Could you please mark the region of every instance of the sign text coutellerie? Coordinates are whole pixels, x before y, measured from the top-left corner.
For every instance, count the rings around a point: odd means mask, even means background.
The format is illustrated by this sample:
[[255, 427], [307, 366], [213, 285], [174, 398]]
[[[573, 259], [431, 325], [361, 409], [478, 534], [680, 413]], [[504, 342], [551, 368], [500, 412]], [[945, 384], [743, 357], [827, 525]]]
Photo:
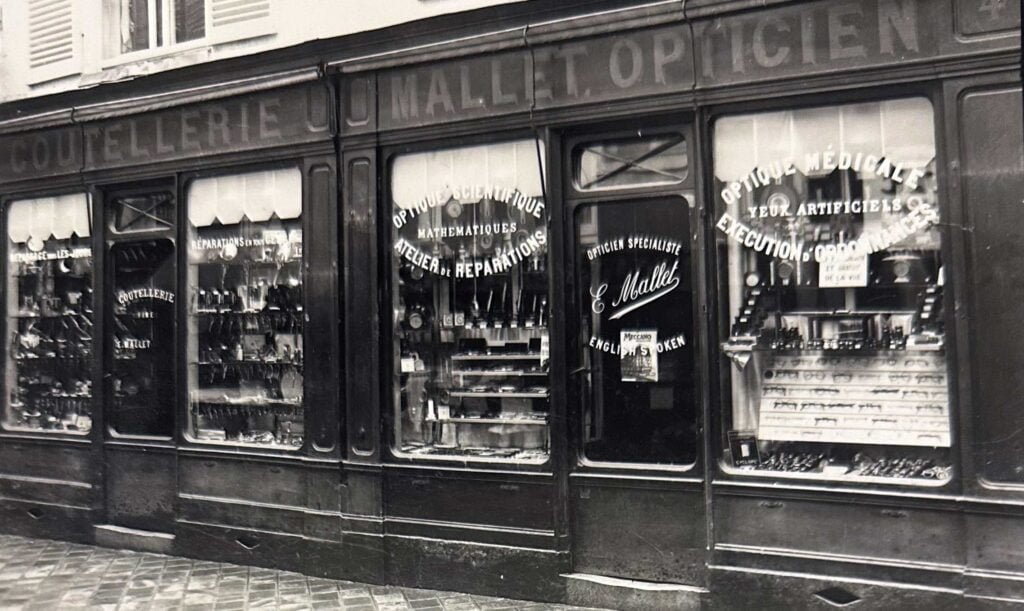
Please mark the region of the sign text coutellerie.
[[327, 137], [328, 125], [312, 119], [328, 105], [323, 88], [302, 86], [126, 117], [0, 137], [0, 181], [13, 181], [97, 169], [141, 164], [202, 155], [216, 154], [290, 144]]
[[936, 54], [937, 9], [935, 0], [847, 0], [810, 3], [736, 15], [692, 24], [696, 44], [691, 44], [689, 26], [680, 24], [534, 48], [386, 72], [380, 76], [379, 114], [382, 128], [392, 129], [504, 114], [528, 110], [685, 91], [694, 86], [695, 67], [699, 87], [892, 63]]

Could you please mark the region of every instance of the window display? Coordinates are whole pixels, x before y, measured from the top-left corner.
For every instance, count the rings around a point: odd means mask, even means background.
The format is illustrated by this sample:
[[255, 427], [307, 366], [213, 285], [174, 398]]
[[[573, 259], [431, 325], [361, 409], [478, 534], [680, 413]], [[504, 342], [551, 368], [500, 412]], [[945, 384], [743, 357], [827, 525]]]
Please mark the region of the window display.
[[195, 180], [188, 189], [188, 284], [190, 292], [188, 349], [189, 403], [189, 435], [197, 441], [298, 449], [304, 442], [303, 334], [304, 324], [302, 258], [303, 249], [301, 173], [295, 168]]
[[86, 194], [67, 195], [11, 202], [7, 212], [8, 257], [6, 288], [7, 356], [5, 370], [6, 397], [3, 427], [14, 430], [39, 430], [84, 433], [92, 428], [92, 361], [93, 347], [92, 250], [89, 239], [92, 231], [91, 205]]
[[721, 343], [732, 385], [727, 391], [725, 466], [738, 472], [884, 483], [940, 484], [950, 478], [952, 437], [943, 315], [943, 261], [941, 256], [932, 107], [926, 99], [909, 99], [719, 118], [713, 130], [717, 205], [715, 227], [729, 336]]
[[542, 188], [541, 143], [524, 140], [512, 142], [397, 156], [392, 167], [392, 277], [394, 317], [394, 448], [396, 453], [424, 457], [541, 462], [547, 459], [549, 440], [549, 324], [547, 211]]

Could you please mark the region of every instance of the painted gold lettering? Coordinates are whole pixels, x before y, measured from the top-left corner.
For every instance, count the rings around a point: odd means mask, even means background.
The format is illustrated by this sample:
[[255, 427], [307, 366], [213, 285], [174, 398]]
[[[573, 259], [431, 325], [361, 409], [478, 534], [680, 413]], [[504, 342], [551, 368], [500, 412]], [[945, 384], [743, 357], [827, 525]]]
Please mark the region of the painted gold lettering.
[[508, 104], [514, 104], [518, 101], [518, 97], [516, 93], [503, 93], [501, 80], [502, 76], [502, 67], [499, 59], [492, 59], [490, 63], [491, 73], [491, 84], [492, 104], [496, 106]]
[[34, 170], [41, 171], [48, 167], [50, 163], [50, 148], [49, 143], [45, 137], [38, 137], [34, 139], [32, 146], [32, 159]]
[[74, 143], [74, 132], [67, 131], [57, 135], [58, 149], [58, 164], [62, 167], [69, 165], [74, 159], [75, 150]]
[[86, 127], [83, 131], [83, 138], [84, 136], [86, 146], [84, 148], [86, 157], [85, 162], [87, 166], [91, 166], [95, 163], [94, 154], [94, 148], [97, 139], [100, 134], [100, 127], [92, 126], [90, 127]]
[[891, 55], [896, 55], [894, 40], [897, 36], [903, 49], [915, 52], [919, 51], [917, 34], [916, 0], [880, 0], [878, 7], [878, 25], [880, 53]]
[[667, 84], [665, 68], [668, 64], [680, 61], [683, 55], [684, 47], [682, 36], [673, 30], [668, 32], [659, 32], [654, 36], [653, 47], [653, 57], [654, 77], [656, 84]]
[[417, 76], [414, 72], [403, 76], [391, 76], [391, 114], [393, 118], [403, 120], [418, 117], [417, 84]]
[[105, 161], [120, 161], [123, 157], [119, 147], [119, 143], [115, 135], [123, 129], [123, 124], [113, 123], [103, 130], [103, 155]]
[[828, 19], [830, 59], [834, 60], [866, 57], [865, 46], [855, 43], [859, 38], [859, 27], [848, 18], [855, 17], [859, 23], [863, 15], [860, 6], [855, 4], [844, 4], [828, 7]]
[[771, 68], [776, 67], [784, 63], [790, 54], [790, 49], [788, 45], [782, 44], [776, 45], [774, 52], [768, 50], [765, 40], [766, 29], [770, 27], [780, 33], [788, 33], [790, 29], [789, 25], [779, 18], [772, 16], [768, 16], [758, 21], [753, 34], [753, 52], [755, 60], [763, 67]]
[[460, 105], [463, 110], [476, 108], [480, 108], [484, 106], [484, 99], [478, 96], [474, 97], [471, 91], [471, 84], [469, 66], [463, 63], [460, 67]]
[[580, 97], [576, 73], [576, 59], [587, 56], [587, 49], [583, 44], [566, 45], [555, 53], [555, 57], [564, 60], [565, 67], [566, 89], [566, 95], [573, 97]]
[[170, 154], [174, 152], [174, 148], [172, 144], [168, 144], [165, 138], [164, 121], [162, 116], [157, 116], [155, 120], [155, 125], [156, 139], [155, 148], [157, 154]]
[[27, 151], [27, 144], [22, 140], [14, 140], [11, 145], [11, 153], [10, 164], [12, 172], [16, 174], [23, 173], [27, 168], [27, 164], [24, 158]]
[[454, 112], [454, 107], [446, 77], [444, 73], [441, 69], [432, 69], [431, 74], [426, 103], [426, 114], [433, 117], [436, 113], [436, 107], [439, 103], [443, 108], [444, 112], [449, 113]]
[[816, 31], [814, 18], [810, 16], [806, 16], [800, 20], [801, 38], [801, 51], [803, 64], [816, 64], [816, 50], [815, 43]]
[[[609, 73], [612, 81], [618, 88], [627, 88], [633, 86], [641, 77], [643, 73], [643, 58], [641, 49], [636, 42], [628, 38], [618, 39], [613, 45], [609, 57]], [[624, 50], [628, 51], [631, 61], [628, 75], [623, 73], [623, 60], [622, 56]]]
[[212, 148], [217, 146], [217, 135], [219, 132], [220, 138], [220, 143], [226, 145], [230, 145], [230, 132], [228, 124], [228, 113], [226, 109], [219, 106], [211, 108], [208, 112], [207, 119], [207, 137], [208, 145]]
[[182, 150], [199, 149], [200, 145], [198, 138], [198, 127], [193, 123], [199, 120], [200, 114], [198, 110], [185, 110], [180, 113], [180, 138]]
[[129, 130], [129, 155], [133, 158], [144, 158], [148, 156], [150, 152], [148, 149], [139, 146], [138, 137], [137, 121], [133, 120], [129, 120], [128, 124]]
[[280, 100], [276, 97], [270, 97], [260, 100], [258, 105], [259, 111], [259, 137], [261, 140], [266, 139], [276, 139], [282, 137], [279, 127], [279, 121], [277, 111], [280, 106]]
[[744, 73], [745, 71], [743, 48], [743, 22], [737, 21], [732, 24], [730, 31], [731, 56], [732, 60], [732, 71], [735, 73]]
[[535, 52], [533, 64], [533, 70], [525, 70], [526, 82], [526, 90], [531, 93], [532, 99], [538, 102], [543, 100], [550, 101], [553, 99], [553, 93], [550, 85], [548, 81], [548, 77], [543, 66], [549, 64], [551, 59], [551, 50], [539, 50]]

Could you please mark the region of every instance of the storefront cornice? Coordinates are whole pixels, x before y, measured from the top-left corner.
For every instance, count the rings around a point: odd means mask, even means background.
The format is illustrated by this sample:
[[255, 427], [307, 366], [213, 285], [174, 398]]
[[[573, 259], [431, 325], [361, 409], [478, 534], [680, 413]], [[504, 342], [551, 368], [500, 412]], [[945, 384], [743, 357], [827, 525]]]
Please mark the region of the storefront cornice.
[[582, 15], [570, 16], [492, 31], [476, 35], [433, 41], [401, 48], [334, 60], [327, 63], [327, 68], [346, 73], [356, 73], [506, 50], [528, 48], [535, 45], [654, 26], [679, 21], [683, 18], [682, 3], [678, 0], [665, 0], [658, 2]]

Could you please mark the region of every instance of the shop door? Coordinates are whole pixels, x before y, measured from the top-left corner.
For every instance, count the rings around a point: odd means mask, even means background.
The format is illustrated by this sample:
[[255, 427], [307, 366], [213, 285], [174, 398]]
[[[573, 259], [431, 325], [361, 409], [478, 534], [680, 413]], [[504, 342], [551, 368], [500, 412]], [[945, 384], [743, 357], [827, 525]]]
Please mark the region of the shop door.
[[570, 510], [574, 572], [638, 580], [700, 585], [704, 576], [706, 536], [701, 453], [697, 309], [693, 195], [686, 185], [682, 136], [640, 142], [589, 147], [608, 160], [606, 176], [632, 173], [659, 182], [679, 178], [670, 192], [661, 187], [610, 190], [590, 195], [580, 192], [587, 176], [579, 167], [588, 160], [574, 159], [575, 174], [568, 209], [572, 229], [571, 262], [574, 273], [573, 307], [577, 314], [569, 351], [571, 420], [575, 436], [575, 464], [570, 480]]
[[104, 414], [105, 505], [108, 524], [147, 531], [172, 532], [176, 483], [175, 425], [177, 318], [177, 275], [173, 184], [164, 189], [119, 192], [106, 197], [108, 239], [106, 244]]

